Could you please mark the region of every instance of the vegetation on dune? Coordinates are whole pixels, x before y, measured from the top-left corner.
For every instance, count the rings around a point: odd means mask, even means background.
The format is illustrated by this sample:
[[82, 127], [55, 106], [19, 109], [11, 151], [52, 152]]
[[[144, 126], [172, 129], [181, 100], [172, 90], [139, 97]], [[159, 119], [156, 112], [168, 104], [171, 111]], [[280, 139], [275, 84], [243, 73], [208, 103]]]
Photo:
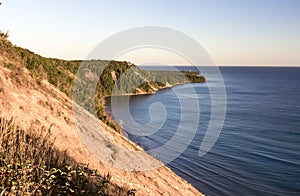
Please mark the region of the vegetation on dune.
[[22, 129], [15, 123], [14, 119], [7, 120], [0, 117], [0, 195], [87, 195], [134, 195], [135, 190], [127, 190], [116, 185], [110, 182], [110, 174], [102, 176], [95, 170], [90, 169], [85, 165], [77, 163], [64, 152], [61, 152], [53, 148], [53, 141], [51, 137], [50, 129], [42, 128], [39, 131], [32, 127], [26, 129]]
[[21, 61], [26, 67], [30, 72], [32, 76], [36, 79], [36, 81], [40, 83], [41, 80], [45, 79], [63, 92], [68, 96], [71, 97], [72, 93], [72, 86], [74, 78], [74, 74], [76, 74], [76, 70], [79, 68], [81, 61], [69, 61], [47, 58], [45, 58], [34, 53], [26, 49], [18, 47], [14, 47], [15, 51], [19, 56]]
[[[40, 86], [42, 80], [46, 80], [60, 90], [70, 97], [72, 97], [73, 90], [73, 86], [77, 72], [80, 66], [86, 67], [92, 73], [101, 73], [99, 77], [95, 79], [98, 80], [97, 88], [95, 93], [94, 88], [89, 86], [88, 80], [82, 83], [81, 94], [86, 96], [91, 89], [94, 93], [93, 97], [84, 97], [80, 100], [76, 100], [80, 105], [90, 111], [96, 111], [95, 115], [105, 123], [120, 133], [121, 129], [120, 126], [105, 112], [104, 103], [104, 97], [107, 96], [119, 94], [134, 94], [142, 91], [144, 93], [153, 93], [164, 86], [190, 82], [205, 82], [205, 78], [200, 76], [198, 72], [159, 71], [142, 70], [133, 64], [127, 62], [111, 61], [98, 60], [84, 61], [69, 61], [42, 57], [26, 49], [18, 47], [13, 47], [12, 55], [25, 65], [25, 67], [29, 70], [31, 75], [37, 82]], [[10, 64], [9, 68], [13, 68], [14, 66]], [[87, 77], [82, 75], [79, 77]], [[95, 106], [91, 104], [95, 102]]]
[[[86, 109], [93, 112], [98, 118], [118, 132], [122, 132], [120, 126], [106, 113], [104, 103], [105, 105], [104, 97], [112, 95], [144, 93], [155, 93], [158, 89], [172, 85], [190, 82], [205, 82], [205, 78], [197, 72], [177, 71], [156, 71], [142, 70], [133, 64], [132, 63], [115, 61], [94, 60], [84, 61], [70, 61], [43, 57], [21, 47], [14, 46], [7, 40], [8, 34], [0, 32], [0, 55], [5, 55], [10, 57], [19, 62], [29, 70], [31, 75], [35, 80], [38, 85], [42, 85], [42, 80], [46, 80], [71, 98], [73, 93], [73, 86], [77, 72], [80, 66], [86, 67], [91, 73], [102, 73], [91, 80], [97, 80], [96, 92], [93, 86], [89, 86], [89, 80], [84, 79], [85, 81], [81, 82], [81, 92], [74, 92], [81, 94], [82, 99], [75, 101]], [[15, 75], [22, 73], [17, 70], [21, 68], [11, 63], [4, 65], [10, 69], [16, 69]], [[14, 77], [18, 84], [23, 84], [19, 77]], [[93, 96], [89, 97], [83, 97], [88, 94], [90, 90], [93, 92]], [[88, 76], [79, 76], [83, 78]]]
[[[89, 111], [95, 110], [95, 115], [105, 123], [120, 133], [121, 129], [105, 111], [104, 104], [104, 97], [112, 95], [144, 93], [154, 93], [159, 89], [169, 85], [180, 84], [190, 82], [205, 82], [205, 78], [201, 76], [200, 77], [198, 72], [174, 71], [156, 71], [142, 70], [133, 64], [127, 62], [99, 60], [81, 61], [70, 61], [43, 57], [25, 49], [11, 45], [6, 39], [7, 35], [3, 34], [4, 39], [5, 43], [0, 46], [10, 52], [10, 55], [17, 59], [29, 70], [31, 75], [40, 86], [42, 80], [46, 80], [60, 90], [70, 97], [72, 97], [73, 90], [73, 86], [77, 72], [80, 66], [86, 67], [89, 72], [94, 73], [102, 73], [95, 78], [91, 78], [91, 80], [97, 80], [97, 87], [95, 91], [93, 86], [89, 86], [89, 80], [85, 79], [80, 85], [82, 85], [80, 94], [85, 95], [89, 94], [89, 90], [93, 91], [93, 97], [87, 97], [81, 96], [83, 99], [75, 101], [78, 103]], [[12, 64], [10, 64], [5, 67], [12, 69], [17, 68]], [[80, 78], [89, 76], [80, 75]], [[91, 104], [95, 101], [95, 105]]]

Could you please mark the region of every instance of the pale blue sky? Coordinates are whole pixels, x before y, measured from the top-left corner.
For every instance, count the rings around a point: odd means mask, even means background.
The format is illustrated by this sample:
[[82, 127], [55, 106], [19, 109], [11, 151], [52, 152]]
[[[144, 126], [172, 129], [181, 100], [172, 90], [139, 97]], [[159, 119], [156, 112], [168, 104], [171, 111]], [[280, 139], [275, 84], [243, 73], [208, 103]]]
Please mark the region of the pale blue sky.
[[[0, 29], [9, 31], [11, 41], [18, 46], [24, 47], [44, 56], [68, 59], [84, 59], [91, 50], [104, 39], [114, 34], [129, 28], [144, 26], [159, 26], [172, 28], [187, 34], [198, 41], [209, 53], [217, 64], [224, 65], [300, 65], [300, 0], [204, 0], [126, 0], [120, 1], [64, 0], [46, 0], [42, 1], [34, 0], [2, 0], [0, 8]], [[170, 64], [181, 63], [168, 58]], [[135, 61], [134, 57], [128, 60]]]

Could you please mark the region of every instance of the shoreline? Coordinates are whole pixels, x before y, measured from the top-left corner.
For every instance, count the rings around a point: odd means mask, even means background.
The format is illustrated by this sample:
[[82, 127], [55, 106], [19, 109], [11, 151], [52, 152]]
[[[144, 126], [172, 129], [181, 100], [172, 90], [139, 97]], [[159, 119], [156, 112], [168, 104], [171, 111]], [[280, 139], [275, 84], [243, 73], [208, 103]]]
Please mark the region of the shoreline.
[[[155, 91], [151, 92], [135, 93], [124, 94], [114, 95], [107, 95], [103, 97], [104, 99], [104, 110], [107, 116], [108, 115], [121, 129], [121, 134], [125, 136], [128, 139], [134, 143], [136, 143], [128, 138], [128, 134], [126, 132], [122, 127], [114, 118], [111, 114], [111, 113], [107, 111], [106, 106], [106, 99], [115, 96], [119, 97], [126, 96], [142, 96], [153, 95], [162, 90], [170, 89], [176, 86], [183, 85], [190, 83], [200, 83], [198, 82], [188, 82], [184, 83], [177, 83], [173, 85], [167, 85], [159, 88]], [[136, 145], [140, 146], [142, 148], [139, 144]], [[204, 82], [203, 82], [201, 83], [206, 83]]]
[[[173, 85], [167, 85], [159, 88], [155, 91], [151, 92], [135, 93], [124, 94], [114, 95], [107, 95], [103, 97], [104, 99], [104, 110], [107, 116], [108, 115], [121, 129], [121, 134], [122, 134], [131, 141], [134, 142], [128, 138], [128, 135], [125, 130], [123, 130], [122, 126], [117, 122], [111, 114], [111, 113], [107, 111], [106, 106], [106, 99], [115, 96], [119, 97], [126, 96], [142, 96], [153, 95], [162, 90], [170, 89], [176, 86], [183, 85], [190, 83], [206, 83], [204, 82], [187, 82], [183, 83], [177, 83]], [[139, 144], [136, 145], [140, 146]]]
[[116, 96], [132, 96], [147, 95], [151, 95], [155, 94], [159, 91], [161, 90], [170, 89], [176, 86], [183, 85], [190, 83], [206, 83], [204, 82], [187, 82], [183, 83], [177, 83], [173, 85], [168, 85], [161, 87], [157, 88], [157, 90], [150, 92], [145, 92], [135, 93], [131, 93], [125, 94], [127, 93], [122, 94], [110, 95], [103, 96], [104, 100], [105, 99], [109, 97]]
[[[119, 126], [120, 126], [121, 130], [120, 134], [122, 134], [128, 141], [133, 143], [133, 145], [134, 145], [145, 153], [148, 154], [144, 148], [144, 147], [129, 138], [127, 133], [122, 127], [111, 114], [106, 108], [106, 100], [107, 98], [111, 98], [113, 96], [132, 96], [149, 95], [153, 95], [157, 93], [158, 91], [163, 90], [170, 89], [176, 86], [183, 85], [190, 83], [206, 83], [204, 82], [188, 82], [184, 83], [177, 83], [173, 85], [167, 85], [157, 89], [156, 91], [150, 92], [136, 93], [128, 94], [112, 95], [108, 96], [104, 96], [104, 109], [106, 114]], [[163, 168], [164, 167], [174, 173], [179, 178], [184, 181], [191, 186], [197, 190], [200, 195], [204, 194], [201, 192], [189, 182], [187, 180], [180, 176], [169, 167], [167, 165], [163, 164]], [[162, 162], [155, 157], [150, 154], [149, 155], [154, 159], [162, 163]]]

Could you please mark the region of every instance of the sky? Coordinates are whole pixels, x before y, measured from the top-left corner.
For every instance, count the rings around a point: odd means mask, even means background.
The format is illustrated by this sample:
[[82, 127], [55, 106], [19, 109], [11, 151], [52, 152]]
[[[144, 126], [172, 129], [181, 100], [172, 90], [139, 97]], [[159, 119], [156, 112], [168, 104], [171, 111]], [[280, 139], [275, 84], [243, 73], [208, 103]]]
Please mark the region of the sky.
[[[92, 49], [107, 38], [119, 32], [132, 28], [144, 26], [158, 26], [170, 28], [186, 34], [202, 45], [217, 65], [249, 65], [296, 66], [300, 65], [300, 0], [294, 0], [172, 0], [93, 0], [50, 0], [39, 1], [35, 0], [0, 0], [0, 30], [9, 32], [10, 39], [14, 44], [31, 50], [43, 56], [66, 59], [85, 59]], [[140, 64], [150, 62], [155, 62], [167, 64], [185, 64], [184, 60], [165, 51], [157, 50], [151, 52], [147, 49], [143, 51], [137, 51], [126, 54], [118, 58]]]

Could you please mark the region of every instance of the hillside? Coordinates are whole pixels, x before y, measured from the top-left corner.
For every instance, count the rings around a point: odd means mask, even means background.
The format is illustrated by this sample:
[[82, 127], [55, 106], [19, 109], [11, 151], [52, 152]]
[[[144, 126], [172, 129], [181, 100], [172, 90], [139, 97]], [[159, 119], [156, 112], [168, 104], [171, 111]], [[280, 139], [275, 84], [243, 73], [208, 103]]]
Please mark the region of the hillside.
[[[162, 167], [155, 170], [140, 172], [131, 172], [122, 170], [106, 165], [95, 158], [93, 154], [88, 150], [79, 137], [76, 127], [73, 121], [72, 100], [72, 85], [78, 68], [83, 61], [69, 61], [47, 58], [42, 57], [33, 53], [26, 49], [14, 46], [8, 41], [6, 35], [1, 32], [0, 39], [0, 118], [9, 120], [12, 117], [21, 122], [18, 126], [22, 126], [22, 130], [33, 126], [36, 128], [30, 130], [41, 130], [41, 127], [51, 128], [52, 137], [55, 138], [53, 146], [57, 152], [65, 152], [68, 157], [78, 163], [88, 164], [90, 169], [97, 169], [100, 176], [105, 177], [109, 172], [111, 185], [121, 187], [122, 190], [130, 190], [135, 189], [137, 195], [198, 195], [200, 194], [196, 189], [176, 175], [168, 168]], [[106, 115], [104, 108], [104, 103], [103, 98], [112, 94], [114, 86], [118, 76], [122, 75], [125, 71], [131, 68], [137, 73], [133, 78], [140, 79], [142, 76], [143, 83], [134, 89], [118, 89], [120, 94], [135, 93], [152, 93], [165, 86], [175, 84], [170, 77], [165, 78], [165, 83], [154, 83], [148, 78], [155, 76], [155, 73], [145, 72], [130, 63], [112, 61], [109, 65], [104, 68], [98, 87], [99, 90], [94, 98], [97, 104], [97, 115], [100, 120], [95, 119], [103, 128], [108, 137], [112, 138], [116, 145], [121, 145], [128, 149], [142, 152], [144, 151], [131, 142], [124, 136], [116, 123]], [[88, 63], [104, 64], [108, 61], [89, 61]], [[88, 112], [83, 110], [82, 114], [86, 119], [90, 118]], [[194, 77], [191, 74], [191, 80], [200, 80], [204, 81], [204, 78]], [[149, 158], [149, 154], [143, 153], [144, 158]], [[168, 73], [164, 76], [173, 74]], [[182, 83], [188, 81], [179, 81]]]

